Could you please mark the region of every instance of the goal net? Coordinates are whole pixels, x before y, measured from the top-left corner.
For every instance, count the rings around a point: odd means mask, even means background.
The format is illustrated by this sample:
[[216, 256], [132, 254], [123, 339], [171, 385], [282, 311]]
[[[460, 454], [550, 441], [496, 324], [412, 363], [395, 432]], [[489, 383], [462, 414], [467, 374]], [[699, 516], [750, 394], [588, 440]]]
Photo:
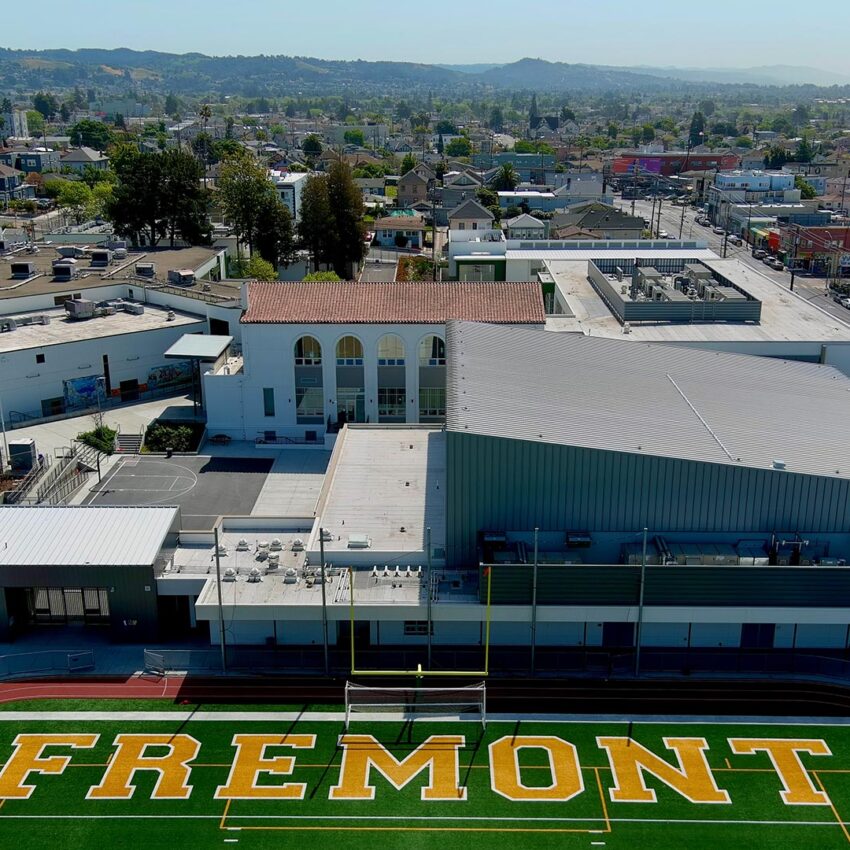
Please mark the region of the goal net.
[[390, 687], [368, 686], [347, 682], [345, 690], [345, 728], [348, 730], [353, 714], [399, 714], [404, 720], [425, 716], [436, 716], [463, 715], [481, 722], [486, 729], [486, 687], [484, 682], [464, 686], [446, 687]]

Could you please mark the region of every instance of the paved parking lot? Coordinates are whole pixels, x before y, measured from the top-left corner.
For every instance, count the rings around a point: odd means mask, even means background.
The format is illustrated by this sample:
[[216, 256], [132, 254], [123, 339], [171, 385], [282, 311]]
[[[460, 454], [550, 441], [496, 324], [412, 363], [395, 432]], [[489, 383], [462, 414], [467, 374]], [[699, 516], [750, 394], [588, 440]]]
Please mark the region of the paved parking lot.
[[210, 529], [219, 515], [250, 515], [272, 466], [273, 458], [253, 458], [183, 456], [170, 458], [123, 457], [93, 490], [84, 503], [98, 505], [177, 505], [181, 507], [183, 529], [191, 530]]

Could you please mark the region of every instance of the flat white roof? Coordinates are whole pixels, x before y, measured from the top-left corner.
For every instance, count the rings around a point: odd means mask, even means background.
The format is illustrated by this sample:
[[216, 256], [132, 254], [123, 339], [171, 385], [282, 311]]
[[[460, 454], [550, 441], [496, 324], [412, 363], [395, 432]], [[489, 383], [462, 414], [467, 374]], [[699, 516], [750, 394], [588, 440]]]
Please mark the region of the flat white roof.
[[0, 566], [146, 566], [155, 564], [171, 528], [175, 531], [180, 508], [166, 506], [146, 507], [77, 506], [0, 506]]
[[445, 433], [438, 427], [367, 427], [347, 427], [341, 437], [336, 465], [331, 467], [331, 476], [319, 515], [319, 523], [334, 538], [325, 543], [325, 552], [364, 551], [349, 548], [349, 537], [367, 535], [372, 543], [366, 551], [385, 552], [425, 552], [425, 530], [430, 526], [432, 548], [445, 547], [445, 513], [446, 467]]
[[138, 315], [118, 310], [114, 315], [71, 321], [63, 308], [49, 309], [6, 316], [2, 319], [20, 320], [28, 317], [49, 316], [49, 324], [36, 323], [18, 326], [15, 330], [0, 334], [0, 352], [9, 352], [134, 333], [197, 323], [207, 323], [203, 317], [174, 311], [174, 318], [168, 321], [168, 309], [145, 303], [143, 313]]
[[[547, 329], [578, 332], [588, 335], [647, 342], [721, 342], [736, 341], [759, 342], [850, 342], [850, 324], [820, 309], [736, 259], [721, 259], [709, 251], [711, 258], [700, 258], [704, 265], [735, 283], [762, 303], [761, 323], [720, 322], [688, 323], [662, 322], [631, 322], [628, 336], [624, 335], [622, 326], [587, 279], [587, 259], [549, 262], [547, 267], [573, 317], [556, 317], [547, 319]], [[674, 255], [684, 259], [693, 259], [687, 251]], [[632, 252], [626, 259], [635, 259], [636, 253]]]
[[509, 247], [506, 252], [507, 260], [518, 260], [522, 259], [552, 261], [585, 261], [599, 259], [618, 259], [633, 260], [637, 257], [648, 260], [670, 258], [690, 260], [704, 260], [718, 257], [716, 253], [707, 248], [674, 249], [631, 248], [615, 249], [571, 249], [567, 248], [513, 249]]
[[167, 358], [216, 360], [227, 348], [233, 341], [233, 336], [219, 336], [203, 334], [185, 334], [167, 350], [164, 355]]

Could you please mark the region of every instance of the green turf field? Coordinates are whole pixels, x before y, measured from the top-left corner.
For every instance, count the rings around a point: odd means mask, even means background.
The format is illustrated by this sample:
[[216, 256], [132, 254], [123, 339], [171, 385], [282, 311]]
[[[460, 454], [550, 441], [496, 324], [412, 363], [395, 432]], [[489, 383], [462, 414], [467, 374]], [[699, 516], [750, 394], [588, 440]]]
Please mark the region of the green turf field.
[[[655, 848], [847, 848], [850, 844], [850, 773], [850, 725], [647, 723], [488, 722], [486, 732], [473, 722], [353, 722], [349, 734], [374, 737], [400, 764], [431, 736], [464, 736], [458, 749], [444, 741], [432, 747], [444, 766], [457, 756], [457, 782], [467, 799], [422, 800], [430, 776], [427, 767], [396, 787], [367, 761], [366, 781], [374, 790], [374, 799], [332, 799], [334, 786], [341, 786], [343, 796], [354, 786], [356, 750], [374, 756], [378, 749], [367, 743], [350, 744], [348, 783], [341, 780], [343, 753], [337, 738], [343, 731], [338, 715], [328, 713], [325, 719], [301, 719], [280, 712], [276, 719], [258, 719], [259, 709], [221, 706], [196, 712], [173, 706], [160, 719], [116, 718], [109, 704], [86, 703], [86, 716], [74, 719], [56, 717], [57, 706], [73, 712], [78, 704], [52, 702], [42, 710], [12, 705], [0, 714], [0, 791], [0, 846], [17, 850], [108, 847], [191, 848], [221, 847], [256, 848], [430, 848]], [[656, 802], [617, 802], [610, 793], [616, 784], [606, 750], [599, 746], [596, 738], [630, 739], [629, 752], [640, 745], [678, 769], [677, 754], [664, 745], [662, 738], [705, 738], [709, 747], [706, 756], [717, 791], [728, 793], [729, 803], [693, 803], [647, 770], [638, 771]], [[118, 734], [186, 736], [199, 742], [199, 752], [188, 764], [189, 799], [151, 799], [159, 775], [149, 770], [137, 771], [129, 781], [136, 788], [130, 799], [86, 799], [118, 761], [114, 739]], [[289, 775], [262, 774], [256, 781], [259, 795], [265, 786], [302, 783], [303, 799], [216, 799], [216, 789], [228, 785], [236, 752], [233, 735], [315, 736], [314, 747], [268, 747], [263, 757], [295, 756]], [[833, 755], [800, 754], [801, 776], [822, 799], [821, 805], [784, 804], [782, 779], [765, 751], [746, 755], [733, 752], [728, 739], [812, 739], [824, 742]], [[71, 756], [61, 773], [26, 773], [20, 782], [34, 787], [28, 800], [7, 797], [16, 764], [12, 756], [16, 735], [99, 735], [93, 747], [51, 746], [40, 757]], [[567, 774], [551, 763], [547, 750], [530, 746], [525, 737], [567, 740], [576, 747], [582, 788], [566, 800], [516, 800], [499, 793], [515, 783], [527, 797], [543, 796]], [[488, 746], [502, 738], [501, 752], [522, 741], [526, 748], [516, 750], [517, 771], [497, 772]], [[137, 711], [165, 712], [163, 704], [135, 703]], [[170, 749], [157, 744], [143, 751], [149, 757], [165, 756]]]

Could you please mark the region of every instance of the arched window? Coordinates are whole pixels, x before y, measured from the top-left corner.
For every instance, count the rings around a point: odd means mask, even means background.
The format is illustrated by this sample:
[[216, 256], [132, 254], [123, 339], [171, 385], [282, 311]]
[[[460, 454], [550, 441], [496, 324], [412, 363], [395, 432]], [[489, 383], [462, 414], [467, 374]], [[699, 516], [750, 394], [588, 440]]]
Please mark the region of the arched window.
[[378, 345], [378, 366], [401, 366], [405, 365], [405, 348], [403, 340], [397, 334], [388, 334], [380, 338]]
[[349, 335], [341, 338], [337, 344], [336, 350], [337, 366], [359, 366], [363, 365], [363, 349], [361, 341], [353, 336]]
[[445, 347], [445, 341], [438, 336], [434, 335], [423, 339], [419, 347], [419, 356], [420, 366], [445, 366], [446, 362]]
[[296, 341], [294, 354], [295, 358], [295, 365], [300, 366], [316, 366], [321, 365], [322, 359], [321, 346], [318, 340], [311, 336], [303, 336]]

